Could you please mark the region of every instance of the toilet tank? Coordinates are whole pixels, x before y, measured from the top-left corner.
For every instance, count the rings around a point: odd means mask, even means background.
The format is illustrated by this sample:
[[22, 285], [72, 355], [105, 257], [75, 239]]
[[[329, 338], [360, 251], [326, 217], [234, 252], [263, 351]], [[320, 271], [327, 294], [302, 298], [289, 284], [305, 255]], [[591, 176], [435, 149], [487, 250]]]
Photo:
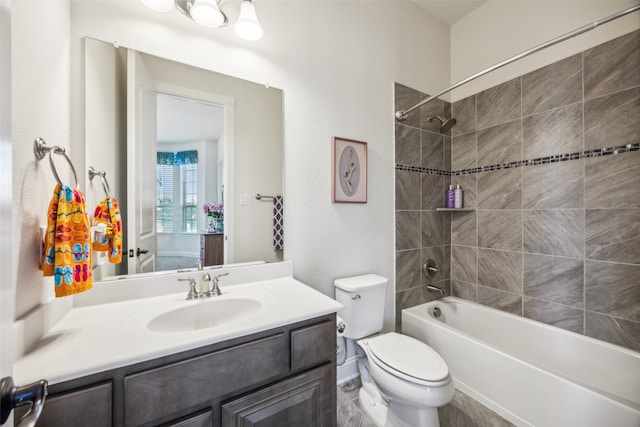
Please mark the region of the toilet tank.
[[336, 300], [345, 306], [337, 314], [342, 318], [346, 325], [344, 336], [351, 339], [359, 339], [378, 332], [382, 330], [383, 324], [387, 279], [381, 276], [373, 274], [336, 279], [334, 283], [336, 295]]

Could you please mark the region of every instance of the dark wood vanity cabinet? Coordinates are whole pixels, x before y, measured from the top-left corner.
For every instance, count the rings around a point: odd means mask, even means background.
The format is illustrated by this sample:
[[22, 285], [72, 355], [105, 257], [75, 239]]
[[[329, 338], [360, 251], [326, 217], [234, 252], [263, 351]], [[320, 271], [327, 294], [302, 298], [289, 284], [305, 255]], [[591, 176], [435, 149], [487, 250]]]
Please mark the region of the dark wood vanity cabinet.
[[[96, 427], [107, 427], [112, 425], [113, 414], [112, 409], [112, 383], [108, 382], [87, 387], [83, 387], [62, 393], [50, 393], [45, 400], [45, 405], [36, 426], [67, 426], [80, 425]], [[18, 407], [15, 411], [14, 420], [19, 420], [26, 412], [29, 407]]]
[[200, 257], [203, 261], [204, 266], [220, 265], [224, 264], [224, 234], [220, 233], [202, 233], [200, 236]]
[[214, 427], [279, 426], [336, 426], [336, 412], [335, 315], [331, 314], [313, 319], [188, 351], [57, 384], [51, 385], [38, 427], [57, 426], [116, 426], [121, 427], [144, 426]]
[[331, 366], [325, 365], [227, 403], [222, 405], [222, 427], [246, 427], [250, 426], [271, 427], [296, 426], [317, 427], [332, 425], [327, 418], [334, 416], [333, 412], [325, 409], [331, 404], [329, 389], [336, 388], [335, 382], [329, 372]]

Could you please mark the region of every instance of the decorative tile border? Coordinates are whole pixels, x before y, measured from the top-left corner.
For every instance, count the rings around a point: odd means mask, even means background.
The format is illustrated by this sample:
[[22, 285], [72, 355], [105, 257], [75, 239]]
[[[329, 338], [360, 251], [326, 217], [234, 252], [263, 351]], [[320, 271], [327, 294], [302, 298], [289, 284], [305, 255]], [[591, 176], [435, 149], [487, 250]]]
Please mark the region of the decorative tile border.
[[404, 165], [400, 164], [396, 164], [395, 170], [414, 172], [427, 174], [434, 175], [451, 176], [452, 172], [450, 171], [437, 169], [433, 169], [414, 166]]
[[555, 155], [507, 163], [479, 167], [455, 171], [451, 171], [396, 164], [395, 170], [415, 172], [434, 175], [451, 176], [469, 175], [484, 172], [528, 166], [532, 166], [588, 158], [605, 156], [640, 151], [640, 143], [634, 143], [623, 146], [617, 146], [572, 153]]

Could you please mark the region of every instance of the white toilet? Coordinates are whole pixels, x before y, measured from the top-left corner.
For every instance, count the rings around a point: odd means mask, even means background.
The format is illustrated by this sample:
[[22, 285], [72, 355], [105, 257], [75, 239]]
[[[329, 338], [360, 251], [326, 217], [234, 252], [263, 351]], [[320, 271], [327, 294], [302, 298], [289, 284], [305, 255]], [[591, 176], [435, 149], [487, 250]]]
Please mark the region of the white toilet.
[[345, 306], [338, 313], [346, 325], [344, 337], [356, 340], [364, 355], [359, 364], [362, 386], [359, 392], [362, 408], [379, 427], [439, 427], [437, 408], [446, 404], [453, 398], [454, 388], [446, 362], [429, 346], [411, 337], [392, 332], [378, 335], [374, 335], [382, 330], [387, 279], [378, 275], [370, 274], [335, 280], [336, 300]]

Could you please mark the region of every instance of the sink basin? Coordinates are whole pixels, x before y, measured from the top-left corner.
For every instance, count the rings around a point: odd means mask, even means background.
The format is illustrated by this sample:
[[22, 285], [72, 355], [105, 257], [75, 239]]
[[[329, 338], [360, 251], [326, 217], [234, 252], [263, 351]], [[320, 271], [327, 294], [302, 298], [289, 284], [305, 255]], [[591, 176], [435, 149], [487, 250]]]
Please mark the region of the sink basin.
[[249, 298], [226, 298], [224, 299], [215, 299], [200, 301], [192, 301], [187, 305], [161, 314], [151, 319], [147, 325], [147, 329], [158, 332], [182, 332], [198, 330], [222, 325], [248, 317], [258, 312], [262, 307], [262, 303], [257, 300]]

